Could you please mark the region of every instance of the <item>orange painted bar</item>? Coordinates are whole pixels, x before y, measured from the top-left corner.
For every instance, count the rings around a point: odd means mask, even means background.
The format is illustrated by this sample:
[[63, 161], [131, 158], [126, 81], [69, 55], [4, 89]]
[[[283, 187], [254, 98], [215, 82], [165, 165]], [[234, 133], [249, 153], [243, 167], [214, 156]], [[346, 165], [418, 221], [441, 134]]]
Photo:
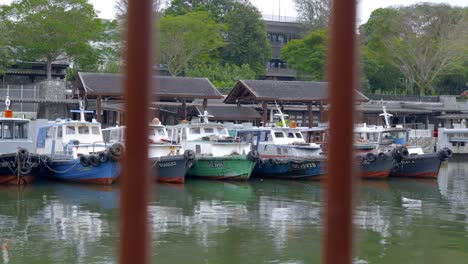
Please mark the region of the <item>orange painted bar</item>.
[[126, 135], [125, 134], [126, 147], [125, 157], [123, 161], [123, 171], [120, 183], [121, 187], [121, 212], [120, 263], [128, 264], [132, 263], [144, 264], [149, 263], [149, 254], [150, 231], [148, 225], [147, 205], [150, 195], [150, 189], [151, 183], [147, 159], [148, 155], [148, 138], [149, 102], [151, 86], [152, 44], [152, 27], [153, 23], [152, 14], [152, 0], [130, 0], [128, 1], [126, 66], [124, 81], [125, 95]]
[[323, 263], [330, 264], [352, 264], [353, 252], [353, 236], [352, 213], [354, 180], [356, 172], [353, 165], [353, 149], [352, 145], [354, 116], [355, 85], [358, 79], [356, 68], [355, 48], [356, 14], [356, 0], [335, 0], [333, 6], [331, 22], [330, 51], [328, 73], [330, 84], [330, 96], [329, 100], [330, 106], [329, 118], [330, 122], [330, 135], [327, 188], [326, 197], [327, 205], [325, 215], [324, 246], [324, 256]]

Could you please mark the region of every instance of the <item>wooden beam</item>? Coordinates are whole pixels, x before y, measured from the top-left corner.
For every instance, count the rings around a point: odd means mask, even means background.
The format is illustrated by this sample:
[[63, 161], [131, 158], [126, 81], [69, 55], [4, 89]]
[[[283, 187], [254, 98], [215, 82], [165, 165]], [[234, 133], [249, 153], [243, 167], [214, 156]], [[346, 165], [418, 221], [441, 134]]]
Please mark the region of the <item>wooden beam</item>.
[[207, 98], [204, 98], [203, 101], [203, 110], [206, 111], [207, 111], [208, 103]]
[[262, 112], [263, 110], [262, 114], [263, 118], [262, 119], [263, 123], [263, 127], [267, 127], [266, 126], [268, 120], [267, 113], [268, 110], [267, 107], [267, 103], [268, 102], [264, 101], [262, 103]]

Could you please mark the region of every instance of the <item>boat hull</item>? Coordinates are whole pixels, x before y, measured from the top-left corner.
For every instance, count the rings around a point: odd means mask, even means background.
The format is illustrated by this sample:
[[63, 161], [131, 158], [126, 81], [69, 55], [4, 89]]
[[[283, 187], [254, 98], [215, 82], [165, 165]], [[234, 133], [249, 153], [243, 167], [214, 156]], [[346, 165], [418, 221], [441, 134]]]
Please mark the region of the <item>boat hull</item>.
[[115, 161], [110, 161], [102, 163], [98, 166], [86, 166], [81, 165], [79, 159], [74, 159], [70, 160], [52, 160], [51, 162], [41, 174], [41, 176], [49, 179], [79, 183], [102, 184], [112, 184], [117, 180], [120, 174], [121, 168], [119, 163]]
[[205, 179], [220, 180], [248, 180], [250, 177], [253, 169], [255, 165], [255, 161], [250, 160], [246, 155], [231, 155], [233, 156], [213, 157], [197, 157], [194, 162], [193, 166], [188, 170], [187, 175], [189, 177]]
[[189, 159], [184, 155], [178, 155], [174, 156], [165, 156], [158, 158], [152, 160], [152, 165], [153, 163], [152, 170], [154, 179], [159, 182], [172, 183], [178, 183], [183, 184], [185, 181], [185, 176], [188, 170], [191, 166], [193, 161]]
[[253, 177], [277, 178], [286, 179], [318, 179], [326, 173], [326, 160], [323, 158], [297, 159], [287, 158], [261, 158], [255, 167], [253, 173]]
[[394, 166], [394, 161], [392, 157], [388, 154], [381, 154], [383, 155], [375, 156], [375, 160], [370, 160], [365, 157], [366, 156], [362, 157], [360, 167], [360, 177], [366, 179], [385, 179], [389, 177], [391, 171]]
[[395, 177], [406, 177], [429, 178], [437, 178], [442, 161], [436, 153], [429, 153], [431, 154], [413, 155], [400, 161], [396, 161], [395, 165], [390, 174], [390, 176]]
[[41, 163], [40, 156], [35, 154], [30, 154], [23, 158], [18, 157], [18, 154], [16, 153], [0, 154], [0, 184], [21, 185], [28, 184], [32, 182], [39, 171]]

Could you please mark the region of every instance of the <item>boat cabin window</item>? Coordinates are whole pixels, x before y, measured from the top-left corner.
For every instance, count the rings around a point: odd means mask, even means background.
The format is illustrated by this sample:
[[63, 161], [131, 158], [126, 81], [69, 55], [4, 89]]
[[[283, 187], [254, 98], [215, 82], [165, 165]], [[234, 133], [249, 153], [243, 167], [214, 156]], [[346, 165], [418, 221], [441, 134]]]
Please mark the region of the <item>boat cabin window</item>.
[[274, 134], [276, 138], [284, 138], [284, 136], [283, 132], [275, 132]]
[[200, 134], [200, 127], [194, 127], [190, 129], [190, 133], [193, 134]]
[[267, 132], [261, 132], [261, 139], [260, 140], [264, 141], [268, 141], [268, 137], [269, 133]]
[[75, 133], [75, 127], [73, 126], [66, 126], [66, 134], [69, 135], [74, 135]]
[[214, 133], [214, 129], [212, 128], [204, 128], [204, 133], [208, 133], [206, 134], [210, 133]]
[[295, 133], [296, 138], [302, 139], [302, 134], [300, 133]]
[[13, 122], [3, 122], [2, 127], [2, 138], [5, 139], [13, 139]]
[[63, 134], [62, 130], [62, 126], [58, 126], [57, 129], [58, 129], [57, 132], [57, 138], [62, 138]]
[[288, 138], [294, 138], [294, 133], [290, 132], [288, 134]]
[[407, 135], [407, 131], [389, 131], [387, 132], [383, 132], [381, 135], [380, 144], [394, 144], [392, 143], [399, 144], [404, 144], [406, 143]]
[[23, 139], [27, 139], [28, 137], [28, 123], [15, 123], [15, 138]]
[[222, 135], [226, 135], [227, 134], [226, 129], [222, 128], [217, 128], [217, 132]]
[[97, 126], [92, 126], [91, 129], [92, 134], [95, 135], [100, 135], [99, 127]]
[[55, 127], [49, 127], [47, 130], [46, 134], [46, 138], [53, 138], [55, 133]]
[[78, 126], [78, 134], [89, 134], [89, 127], [87, 126]]

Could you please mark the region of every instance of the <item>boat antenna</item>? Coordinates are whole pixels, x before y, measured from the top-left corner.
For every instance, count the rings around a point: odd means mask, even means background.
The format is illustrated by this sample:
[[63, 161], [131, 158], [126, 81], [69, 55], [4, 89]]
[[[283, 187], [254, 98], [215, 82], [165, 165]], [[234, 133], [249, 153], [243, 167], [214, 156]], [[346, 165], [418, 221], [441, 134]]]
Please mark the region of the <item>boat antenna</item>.
[[390, 127], [389, 117], [390, 117], [394, 116], [386, 111], [386, 107], [383, 103], [383, 99], [381, 102], [382, 104], [383, 113], [378, 116], [383, 116], [384, 118], [386, 127]]
[[6, 109], [4, 110], [11, 110], [9, 108], [11, 104], [11, 102], [8, 95], [7, 94], [5, 101]]
[[278, 105], [276, 101], [275, 102], [276, 107], [278, 111], [278, 113], [276, 114], [274, 114], [280, 117], [282, 123], [282, 127], [285, 128], [287, 128], [286, 124], [285, 119], [284, 117], [289, 115], [285, 114], [282, 113], [284, 112], [282, 112], [280, 107]]
[[198, 117], [203, 118], [203, 122], [205, 123], [209, 123], [208, 119], [209, 117], [213, 117], [213, 115], [209, 115], [207, 110], [204, 110], [204, 111], [203, 115], [199, 114], [201, 115], [198, 115]]

